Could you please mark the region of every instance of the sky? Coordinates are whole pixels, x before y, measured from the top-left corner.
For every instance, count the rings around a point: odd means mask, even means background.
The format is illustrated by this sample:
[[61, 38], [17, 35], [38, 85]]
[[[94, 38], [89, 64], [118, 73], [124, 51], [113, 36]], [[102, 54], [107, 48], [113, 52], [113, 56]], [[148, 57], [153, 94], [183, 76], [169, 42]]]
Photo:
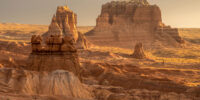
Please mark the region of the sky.
[[[53, 15], [56, 11], [57, 6], [61, 6], [66, 5], [66, 0], [0, 0], [0, 22], [3, 23], [11, 23], [32, 24], [43, 24], [47, 25], [50, 24], [51, 19]], [[162, 17], [163, 21], [166, 25], [170, 25], [174, 27], [191, 28], [200, 28], [200, 0], [147, 0], [151, 3], [149, 4], [154, 4], [158, 5], [161, 9], [162, 13]], [[78, 26], [92, 26], [96, 25], [96, 19], [100, 13], [101, 9], [101, 5], [107, 2], [112, 1], [110, 0], [67, 0], [67, 4], [71, 10], [72, 9], [78, 16]]]

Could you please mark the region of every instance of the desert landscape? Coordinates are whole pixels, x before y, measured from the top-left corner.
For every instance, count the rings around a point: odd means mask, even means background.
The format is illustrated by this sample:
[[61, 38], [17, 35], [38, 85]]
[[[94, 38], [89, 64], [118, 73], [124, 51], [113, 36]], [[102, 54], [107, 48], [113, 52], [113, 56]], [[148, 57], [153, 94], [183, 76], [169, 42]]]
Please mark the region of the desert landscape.
[[114, 1], [108, 2], [102, 5], [101, 13], [97, 17], [96, 26], [77, 26], [77, 18], [78, 14], [74, 13], [68, 6], [58, 6], [56, 11], [49, 25], [22, 24], [10, 23], [0, 23], [0, 100], [200, 100], [200, 28], [174, 28], [169, 25], [165, 25], [162, 19], [162, 12], [158, 5], [152, 5], [146, 0], [130, 0], [128, 1]]

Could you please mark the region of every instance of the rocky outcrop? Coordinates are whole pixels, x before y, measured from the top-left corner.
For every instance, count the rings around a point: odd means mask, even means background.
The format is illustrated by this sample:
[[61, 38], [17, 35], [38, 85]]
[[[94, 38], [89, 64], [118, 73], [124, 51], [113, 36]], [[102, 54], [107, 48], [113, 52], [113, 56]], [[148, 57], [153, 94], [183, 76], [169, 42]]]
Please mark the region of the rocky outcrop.
[[[52, 35], [46, 38], [46, 40], [42, 40], [40, 36], [33, 35], [31, 40], [32, 46], [32, 52], [29, 57], [28, 60], [27, 67], [26, 65], [25, 69], [35, 71], [48, 71], [61, 70], [59, 69], [66, 70], [72, 72], [80, 78], [81, 78], [80, 73], [81, 69], [79, 63], [77, 52], [76, 47], [75, 49], [74, 39], [70, 36], [68, 36], [62, 37], [56, 34], [57, 35]], [[44, 44], [41, 43], [45, 42], [44, 43]]]
[[61, 6], [57, 8], [57, 10], [56, 15], [53, 16], [51, 24], [50, 24], [48, 32], [47, 32], [41, 36], [37, 35], [33, 35], [31, 39], [32, 48], [32, 52], [29, 57], [27, 66], [25, 69], [36, 71], [52, 71], [60, 69], [65, 70], [72, 72], [76, 75], [81, 79], [81, 74], [80, 76], [81, 69], [79, 63], [77, 51], [77, 49], [85, 49], [88, 47], [88, 43], [86, 39], [83, 34], [77, 32], [76, 24], [77, 18], [76, 14], [75, 14], [66, 6]]
[[76, 42], [76, 48], [79, 49], [87, 49], [89, 47], [90, 43], [89, 42], [84, 35], [80, 32], [78, 32], [78, 36], [79, 36], [77, 41]]
[[134, 52], [131, 56], [134, 58], [138, 59], [142, 59], [146, 58], [146, 56], [144, 52], [142, 43], [138, 43], [135, 45], [135, 49]]
[[[39, 73], [39, 72], [30, 71], [11, 69], [0, 69], [0, 90], [1, 94], [0, 95], [2, 95], [2, 93], [9, 93], [17, 95], [23, 94], [24, 95], [34, 95], [39, 98], [41, 95], [50, 96], [57, 96], [72, 97], [82, 99], [92, 99], [91, 88], [88, 87], [80, 82], [79, 80], [74, 74], [67, 71], [62, 70], [58, 70], [51, 72], [43, 72]], [[8, 95], [4, 97], [9, 97]]]
[[84, 39], [84, 35], [78, 32], [77, 29], [76, 25], [77, 23], [77, 15], [66, 6], [59, 6], [57, 9], [56, 15], [53, 16], [51, 24], [50, 23], [49, 28], [47, 32], [42, 35], [42, 37], [46, 38], [52, 35], [58, 35], [62, 37], [68, 36], [72, 36], [73, 40], [74, 39], [76, 47], [78, 47], [78, 49], [85, 49], [87, 47], [87, 43], [86, 43], [87, 41], [85, 37]]
[[[98, 17], [96, 21], [96, 27], [91, 31], [87, 33], [88, 38], [89, 40], [94, 42], [94, 44], [108, 46], [114, 46], [128, 48], [132, 47], [132, 45], [137, 43], [138, 42], [143, 42], [144, 45], [148, 45], [144, 47], [152, 47], [152, 45], [157, 45], [155, 41], [160, 41], [162, 44], [167, 45], [177, 46], [184, 42], [183, 41], [179, 35], [178, 31], [174, 31], [174, 29], [173, 28], [169, 28], [165, 30], [160, 33], [157, 31], [161, 29], [159, 28], [165, 29], [166, 27], [162, 22], [161, 12], [160, 8], [156, 5], [151, 5], [145, 0], [131, 0], [127, 1], [113, 1], [109, 3], [104, 4], [102, 7], [101, 13]], [[162, 35], [165, 34], [164, 36]]]
[[51, 24], [50, 24], [48, 32], [47, 31], [44, 35], [43, 33], [43, 37], [47, 37], [51, 35], [57, 34], [65, 36], [68, 35], [72, 35], [75, 41], [78, 39], [78, 34], [76, 26], [77, 20], [77, 15], [66, 6], [59, 6], [57, 9], [56, 15], [53, 16]]
[[179, 33], [178, 28], [171, 28], [171, 26], [161, 25], [158, 27], [157, 26], [156, 32], [158, 37], [159, 35], [160, 39], [163, 35], [164, 37], [164, 34], [169, 35], [177, 42], [181, 44], [184, 44], [185, 42], [179, 35]]

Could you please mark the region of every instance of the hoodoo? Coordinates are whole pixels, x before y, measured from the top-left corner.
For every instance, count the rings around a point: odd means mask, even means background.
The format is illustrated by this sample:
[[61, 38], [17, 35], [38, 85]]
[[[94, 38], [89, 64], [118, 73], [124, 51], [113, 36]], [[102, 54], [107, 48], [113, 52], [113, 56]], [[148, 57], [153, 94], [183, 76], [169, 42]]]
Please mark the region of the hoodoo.
[[135, 49], [134, 52], [131, 56], [134, 58], [138, 59], [142, 59], [146, 58], [146, 56], [144, 52], [142, 43], [138, 43], [135, 45]]
[[82, 49], [87, 48], [87, 43], [82, 43], [83, 42], [79, 40], [84, 40], [86, 42], [87, 42], [87, 41], [84, 35], [83, 34], [79, 34], [79, 32], [77, 30], [77, 25], [76, 27], [77, 21], [77, 15], [71, 10], [66, 6], [59, 6], [57, 9], [57, 11], [55, 15], [53, 16], [52, 21], [47, 32], [42, 35], [43, 38], [46, 38], [52, 35], [60, 35], [62, 37], [68, 36], [72, 36], [72, 39], [73, 37], [75, 43], [75, 47], [79, 48], [77, 49]]
[[[72, 72], [80, 78], [80, 67], [78, 58], [77, 51], [75, 47], [73, 38], [70, 36], [61, 37], [60, 35], [56, 34], [54, 35], [49, 36], [44, 40], [42, 40], [41, 36], [33, 35], [31, 40], [32, 46], [32, 52], [29, 57], [28, 62], [28, 64], [26, 68], [27, 70], [38, 71], [47, 71], [62, 70], [66, 70]], [[44, 44], [41, 43], [45, 42], [44, 43]]]
[[62, 36], [71, 35], [72, 35], [75, 41], [78, 39], [78, 34], [76, 26], [77, 20], [77, 15], [66, 6], [59, 6], [57, 9], [57, 11], [55, 15], [53, 16], [51, 24], [50, 24], [48, 32], [47, 31], [44, 35], [43, 33], [43, 37], [47, 37], [53, 34], [56, 34], [58, 31]]
[[93, 40], [94, 42], [93, 43], [98, 45], [109, 46], [113, 46], [127, 48], [132, 48], [134, 44], [139, 43], [137, 42], [142, 42], [145, 47], [150, 47], [162, 44], [162, 45], [169, 46], [178, 46], [183, 43], [184, 43], [184, 41], [179, 35], [178, 29], [174, 28], [172, 28], [169, 26], [164, 25], [162, 21], [161, 12], [160, 8], [156, 5], [151, 5], [146, 1], [148, 0], [135, 0], [123, 1], [119, 0], [121, 1], [114, 1], [104, 4], [102, 7], [101, 13], [98, 17], [96, 21], [96, 27], [91, 31], [87, 33], [87, 36], [89, 40]]

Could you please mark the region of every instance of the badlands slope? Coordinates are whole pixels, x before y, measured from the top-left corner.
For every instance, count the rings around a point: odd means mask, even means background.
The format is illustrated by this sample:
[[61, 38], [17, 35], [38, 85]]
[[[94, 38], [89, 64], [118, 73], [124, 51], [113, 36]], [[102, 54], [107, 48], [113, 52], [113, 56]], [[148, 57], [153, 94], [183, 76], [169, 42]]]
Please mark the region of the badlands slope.
[[[193, 88], [200, 85], [200, 70], [199, 66], [200, 56], [200, 48], [198, 40], [199, 34], [200, 33], [199, 29], [179, 29], [181, 36], [188, 42], [192, 45], [181, 48], [169, 48], [165, 47], [161, 49], [145, 49], [145, 53], [148, 58], [142, 60], [131, 58], [129, 55], [133, 54], [133, 49], [127, 49], [116, 47], [97, 46], [95, 45], [90, 46], [87, 50], [82, 51], [81, 49], [79, 52], [79, 58], [81, 65], [84, 69], [83, 74], [84, 77], [83, 82], [90, 85], [100, 84], [100, 87], [94, 87], [98, 89], [94, 93], [104, 100], [115, 98], [117, 95], [121, 98], [129, 97], [131, 95], [141, 95], [141, 93], [146, 93], [149, 97], [153, 95], [151, 91], [159, 92], [155, 95], [161, 95], [164, 97], [166, 95], [174, 97], [178, 97], [188, 91], [192, 91]], [[5, 28], [1, 28], [1, 38], [0, 59], [1, 67], [18, 68], [25, 66], [28, 56], [31, 50], [30, 47], [30, 39], [32, 34], [41, 34], [47, 30], [47, 26], [39, 25], [33, 25], [11, 24], [0, 24]], [[1, 96], [7, 97], [12, 100], [23, 98], [30, 99], [34, 97], [26, 94], [23, 94], [15, 96], [9, 93], [1, 92]], [[78, 30], [84, 32], [90, 31], [92, 27], [83, 26], [78, 28]], [[44, 100], [50, 98], [55, 98], [59, 100], [63, 99], [54, 96], [50, 97], [41, 96], [37, 96], [38, 99]], [[161, 93], [158, 91], [167, 92], [167, 94]], [[8, 34], [5, 32], [12, 32], [12, 34]], [[179, 94], [171, 94], [175, 92]], [[140, 90], [142, 89], [148, 89], [146, 90]], [[6, 39], [3, 37], [8, 37]], [[20, 35], [23, 33], [24, 35]], [[90, 42], [92, 43], [92, 39]], [[102, 93], [106, 92], [106, 94]]]

